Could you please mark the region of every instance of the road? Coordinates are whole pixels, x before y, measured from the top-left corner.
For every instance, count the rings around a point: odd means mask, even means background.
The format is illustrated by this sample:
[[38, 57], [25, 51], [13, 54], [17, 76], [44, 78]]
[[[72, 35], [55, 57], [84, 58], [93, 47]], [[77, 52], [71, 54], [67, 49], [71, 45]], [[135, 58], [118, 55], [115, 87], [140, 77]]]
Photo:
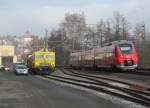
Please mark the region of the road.
[[26, 76], [15, 76], [13, 73], [9, 72], [0, 72], [0, 108], [122, 108], [124, 107], [118, 104], [114, 103], [113, 103], [110, 101], [106, 100], [86, 91], [81, 90], [65, 86], [58, 84], [54, 82], [41, 79], [36, 77], [32, 75]]

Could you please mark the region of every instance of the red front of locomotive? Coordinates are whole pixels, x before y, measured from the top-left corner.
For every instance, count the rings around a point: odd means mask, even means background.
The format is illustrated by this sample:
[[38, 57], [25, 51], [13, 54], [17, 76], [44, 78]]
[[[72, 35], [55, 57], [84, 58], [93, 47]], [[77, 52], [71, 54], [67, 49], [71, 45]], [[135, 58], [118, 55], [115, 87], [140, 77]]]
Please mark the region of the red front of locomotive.
[[137, 68], [138, 60], [137, 52], [132, 42], [123, 42], [121, 43], [122, 42], [118, 43], [115, 47], [115, 54], [116, 58], [115, 60], [115, 64], [117, 68], [120, 68], [124, 70], [133, 69]]

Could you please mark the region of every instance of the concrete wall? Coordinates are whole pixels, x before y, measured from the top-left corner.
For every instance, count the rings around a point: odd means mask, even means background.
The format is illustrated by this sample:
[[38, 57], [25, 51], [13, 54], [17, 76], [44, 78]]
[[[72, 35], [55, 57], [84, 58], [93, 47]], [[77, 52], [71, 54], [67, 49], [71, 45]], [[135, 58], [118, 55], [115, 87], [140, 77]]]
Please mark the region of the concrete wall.
[[0, 45], [0, 64], [2, 64], [2, 57], [13, 57], [13, 63], [16, 62], [17, 62], [17, 56], [15, 56], [15, 47], [11, 45]]

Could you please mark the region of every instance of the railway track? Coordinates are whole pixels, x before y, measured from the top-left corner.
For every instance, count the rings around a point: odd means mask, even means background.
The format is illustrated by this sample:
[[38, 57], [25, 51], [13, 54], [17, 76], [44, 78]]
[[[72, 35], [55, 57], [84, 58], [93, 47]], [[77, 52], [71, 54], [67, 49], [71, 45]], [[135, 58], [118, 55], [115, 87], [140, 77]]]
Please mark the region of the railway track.
[[117, 72], [119, 71], [115, 71], [113, 72], [120, 73], [132, 74], [141, 75], [150, 75], [150, 69], [138, 68], [139, 69], [131, 70], [123, 71]]
[[[94, 69], [90, 68], [89, 69], [84, 68], [86, 71], [89, 71], [89, 70], [90, 69], [90, 71], [95, 72], [95, 73], [99, 73], [100, 71], [108, 73], [107, 72], [111, 73], [109, 72], [111, 71], [113, 73], [117, 73], [130, 74], [143, 75], [150, 75], [150, 69], [148, 68], [140, 68], [133, 70], [121, 70], [117, 71], [119, 70], [106, 69], [100, 70], [102, 69]], [[70, 69], [70, 67], [66, 67], [66, 69]]]
[[[93, 90], [100, 92], [104, 92], [104, 93], [119, 97], [136, 103], [146, 106], [150, 106], [150, 93], [149, 88], [144, 91], [139, 91], [126, 87], [121, 87], [117, 85], [118, 86], [108, 83], [109, 80], [109, 82], [113, 82], [122, 83], [119, 81], [114, 80], [110, 79], [100, 78], [99, 77], [95, 78], [95, 76], [91, 76], [85, 75], [71, 71], [70, 73], [70, 70], [60, 69], [64, 74], [74, 77], [72, 78], [68, 78], [70, 77], [56, 75], [44, 76], [43, 77], [58, 81], [65, 83], [71, 84], [74, 85], [79, 86]], [[125, 82], [123, 84], [127, 86], [131, 86], [132, 85]], [[81, 78], [83, 79], [77, 79], [77, 77]], [[98, 78], [100, 79], [97, 79]]]
[[111, 78], [97, 76], [93, 75], [89, 75], [77, 72], [72, 71], [74, 70], [68, 70], [72, 73], [64, 72], [66, 71], [62, 70], [64, 74], [70, 75], [73, 76], [82, 78], [94, 81], [99, 83], [106, 84], [104, 85], [109, 86], [115, 88], [120, 89], [119, 87], [130, 90], [131, 91], [142, 94], [148, 96], [150, 96], [150, 88], [142, 86], [137, 84], [129, 83], [122, 81]]
[[130, 74], [143, 75], [150, 75], [150, 70], [146, 69], [142, 69], [141, 68], [133, 70], [121, 71], [113, 71], [116, 73], [121, 73]]
[[[136, 84], [126, 82], [121, 80], [117, 80], [113, 78], [109, 78], [104, 76], [98, 76], [93, 74], [92, 76], [92, 74], [88, 74], [84, 73], [85, 72], [80, 70], [66, 69], [67, 70], [71, 73], [65, 73], [68, 74], [73, 74], [80, 75], [84, 77], [92, 77], [93, 78], [106, 80], [111, 82], [115, 82], [123, 84], [130, 86], [134, 85]], [[147, 88], [148, 91], [150, 91], [150, 88]], [[86, 72], [87, 72], [87, 71], [86, 70]], [[91, 72], [91, 71], [90, 70], [90, 72]], [[93, 72], [93, 71], [92, 70], [92, 72]]]
[[145, 68], [139, 68], [139, 69], [132, 71], [136, 74], [141, 75], [150, 75], [150, 69], [145, 69], [147, 68], [143, 69]]

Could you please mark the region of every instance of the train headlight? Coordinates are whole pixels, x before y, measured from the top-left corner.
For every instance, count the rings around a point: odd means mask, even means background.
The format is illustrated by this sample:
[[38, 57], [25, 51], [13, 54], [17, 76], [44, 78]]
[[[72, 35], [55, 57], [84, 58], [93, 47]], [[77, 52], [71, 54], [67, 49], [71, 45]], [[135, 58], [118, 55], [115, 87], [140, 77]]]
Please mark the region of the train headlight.
[[36, 62], [35, 65], [38, 66], [39, 66], [39, 63]]
[[55, 64], [54, 63], [50, 63], [50, 65], [54, 67]]

